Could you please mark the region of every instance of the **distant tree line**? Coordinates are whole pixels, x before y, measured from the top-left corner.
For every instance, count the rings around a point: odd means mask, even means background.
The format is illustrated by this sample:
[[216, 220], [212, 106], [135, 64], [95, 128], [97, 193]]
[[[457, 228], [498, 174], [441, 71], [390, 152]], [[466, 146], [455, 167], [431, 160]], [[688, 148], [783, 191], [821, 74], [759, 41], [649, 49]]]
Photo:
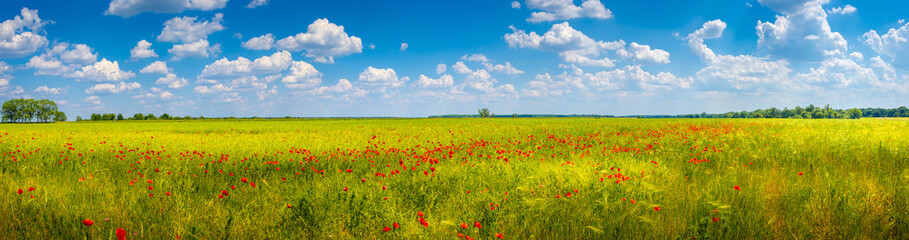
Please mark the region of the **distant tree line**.
[[823, 107], [817, 107], [812, 104], [804, 108], [799, 106], [792, 109], [785, 108], [781, 110], [776, 108], [763, 109], [759, 109], [752, 111], [730, 112], [717, 114], [709, 114], [705, 113], [697, 114], [669, 115], [655, 115], [637, 116], [641, 118], [783, 118], [806, 119], [858, 119], [864, 117], [909, 117], [909, 108], [901, 107], [892, 109], [872, 108], [864, 108], [862, 109], [854, 108], [846, 110], [840, 109], [834, 109], [827, 105]]
[[203, 119], [207, 119], [203, 116], [196, 118], [189, 116], [182, 117], [178, 116], [171, 116], [166, 113], [156, 116], [150, 113], [148, 114], [137, 113], [132, 116], [127, 118], [123, 115], [119, 113], [118, 114], [110, 113], [92, 113], [89, 119], [84, 119], [80, 117], [77, 117], [76, 121], [112, 121], [135, 120], [182, 120]]
[[59, 111], [55, 102], [50, 100], [44, 99], [40, 100], [19, 98], [21, 99], [11, 99], [4, 102], [2, 106], [2, 122], [20, 123], [43, 122], [66, 121], [66, 116], [63, 112]]

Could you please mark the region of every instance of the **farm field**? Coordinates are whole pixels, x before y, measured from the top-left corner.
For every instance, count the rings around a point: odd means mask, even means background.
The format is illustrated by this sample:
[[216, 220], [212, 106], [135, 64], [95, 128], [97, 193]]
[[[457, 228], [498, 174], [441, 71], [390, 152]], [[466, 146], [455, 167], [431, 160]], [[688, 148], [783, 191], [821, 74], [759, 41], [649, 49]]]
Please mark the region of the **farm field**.
[[492, 239], [733, 239], [907, 239], [909, 233], [909, 121], [881, 119], [843, 120], [733, 119], [719, 120], [683, 119], [497, 118], [493, 119], [407, 119], [96, 122], [0, 125], [0, 213], [6, 224], [0, 224], [0, 237], [26, 239], [117, 239], [117, 228], [125, 229], [127, 239]]

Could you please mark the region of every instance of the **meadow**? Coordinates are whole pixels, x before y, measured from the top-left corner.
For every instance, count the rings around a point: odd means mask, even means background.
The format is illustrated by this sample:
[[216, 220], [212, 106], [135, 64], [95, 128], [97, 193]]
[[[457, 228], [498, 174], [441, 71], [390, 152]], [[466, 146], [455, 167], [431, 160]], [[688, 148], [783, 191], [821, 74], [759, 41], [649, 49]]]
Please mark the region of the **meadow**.
[[120, 228], [129, 239], [625, 239], [908, 239], [909, 229], [909, 121], [884, 119], [838, 120], [736, 119], [717, 120], [695, 119], [496, 118], [492, 119], [379, 119], [92, 122], [0, 125], [0, 217], [0, 237], [11, 239], [116, 239]]

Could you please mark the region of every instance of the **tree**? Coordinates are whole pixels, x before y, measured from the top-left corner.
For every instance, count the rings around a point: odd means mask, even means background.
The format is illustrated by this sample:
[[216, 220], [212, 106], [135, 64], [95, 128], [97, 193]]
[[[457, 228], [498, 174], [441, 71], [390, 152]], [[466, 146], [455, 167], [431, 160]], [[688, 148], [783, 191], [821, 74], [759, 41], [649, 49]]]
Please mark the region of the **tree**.
[[76, 121], [82, 121], [85, 120], [81, 118], [81, 116], [77, 116], [76, 119]]
[[491, 115], [488, 109], [487, 108], [483, 108], [479, 110], [478, 109], [479, 116], [482, 118], [487, 118], [491, 116]]
[[66, 115], [63, 112], [57, 111], [54, 114], [54, 119], [52, 120], [62, 122], [67, 120], [67, 119]]
[[116, 120], [120, 121], [125, 120], [123, 115], [118, 113], [116, 119]]
[[164, 120], [169, 120], [171, 119], [170, 115], [166, 114], [168, 113], [163, 113], [159, 118], [159, 119]]
[[858, 119], [862, 118], [862, 111], [856, 108], [852, 108], [847, 111], [847, 117], [851, 119]]
[[154, 115], [150, 113], [146, 115], [144, 119], [147, 120], [157, 120], [157, 117]]
[[145, 116], [144, 115], [140, 113], [136, 113], [132, 118], [136, 120], [145, 120]]

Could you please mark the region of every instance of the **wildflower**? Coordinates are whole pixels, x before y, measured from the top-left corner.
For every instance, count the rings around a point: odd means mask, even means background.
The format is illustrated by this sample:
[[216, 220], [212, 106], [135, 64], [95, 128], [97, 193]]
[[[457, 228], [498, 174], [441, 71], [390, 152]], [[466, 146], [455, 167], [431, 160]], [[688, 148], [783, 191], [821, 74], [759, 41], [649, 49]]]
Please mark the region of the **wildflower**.
[[741, 189], [740, 186], [736, 185], [734, 187], [735, 190], [740, 190]]
[[127, 233], [126, 232], [123, 228], [118, 228], [116, 231], [116, 235], [118, 240], [125, 240], [126, 238]]
[[348, 189], [349, 188], [345, 187], [341, 190], [346, 191], [348, 191]]
[[400, 227], [398, 223], [396, 222], [394, 222], [393, 225], [394, 228], [396, 229]]
[[388, 226], [385, 226], [382, 231], [387, 232], [391, 230]]
[[229, 196], [229, 195], [228, 191], [224, 190], [223, 191], [222, 189], [221, 194], [225, 196]]
[[81, 222], [86, 226], [90, 226], [94, 224], [94, 223], [95, 222], [90, 219], [86, 219]]
[[461, 223], [460, 227], [465, 229], [469, 227], [468, 226], [466, 223]]
[[476, 221], [474, 223], [474, 227], [478, 228], [482, 228], [480, 222]]
[[660, 207], [659, 206], [655, 206], [657, 207], [654, 207], [655, 212], [656, 211], [660, 211]]

